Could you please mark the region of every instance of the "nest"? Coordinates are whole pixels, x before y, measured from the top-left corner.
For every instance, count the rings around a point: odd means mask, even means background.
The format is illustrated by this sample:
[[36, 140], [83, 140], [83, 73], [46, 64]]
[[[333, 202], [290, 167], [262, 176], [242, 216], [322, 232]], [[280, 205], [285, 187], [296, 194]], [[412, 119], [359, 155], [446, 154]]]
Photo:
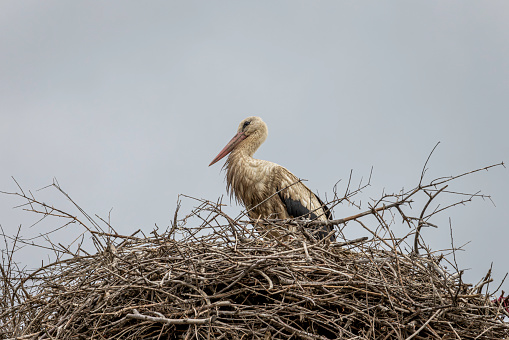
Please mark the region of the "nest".
[[[503, 320], [508, 314], [502, 302], [492, 302], [493, 295], [482, 291], [491, 280], [490, 272], [475, 285], [462, 282], [462, 271], [446, 269], [455, 265], [441, 255], [435, 255], [426, 249], [406, 251], [405, 247], [414, 243], [415, 232], [401, 238], [389, 237], [377, 230], [370, 230], [370, 236], [352, 240], [343, 239], [340, 228], [335, 242], [314, 239], [307, 231], [315, 222], [299, 220], [275, 221], [246, 221], [226, 215], [219, 204], [204, 202], [191, 214], [203, 221], [200, 225], [189, 225], [188, 216], [160, 235], [155, 230], [150, 237], [125, 236], [89, 229], [98, 250], [95, 254], [76, 254], [15, 278], [3, 270], [4, 307], [0, 314], [0, 339], [325, 339], [501, 339], [509, 336], [509, 324]], [[364, 214], [382, 218], [380, 211], [392, 208], [400, 211], [404, 201], [398, 199], [392, 206], [374, 207]], [[273, 229], [285, 234], [278, 238], [271, 237]], [[362, 223], [358, 214], [351, 219]], [[330, 222], [340, 225], [346, 219]]]

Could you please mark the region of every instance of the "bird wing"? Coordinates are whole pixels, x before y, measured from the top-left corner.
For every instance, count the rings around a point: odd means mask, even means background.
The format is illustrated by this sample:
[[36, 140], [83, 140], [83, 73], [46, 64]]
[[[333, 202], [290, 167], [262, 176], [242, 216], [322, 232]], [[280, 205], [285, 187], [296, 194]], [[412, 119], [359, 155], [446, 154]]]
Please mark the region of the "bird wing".
[[292, 217], [299, 217], [304, 216], [311, 219], [326, 219], [327, 217], [323, 209], [322, 208], [323, 204], [315, 194], [294, 175], [284, 167], [278, 166], [275, 170], [276, 189], [278, 190], [278, 195], [283, 202], [289, 215]]
[[[278, 195], [286, 209], [287, 212], [290, 217], [306, 217], [304, 218], [323, 220], [332, 219], [332, 214], [326, 205], [306, 186], [294, 175], [284, 167], [278, 166], [275, 170], [275, 180], [277, 184]], [[326, 236], [332, 230], [332, 226], [322, 226], [317, 235], [320, 239]]]

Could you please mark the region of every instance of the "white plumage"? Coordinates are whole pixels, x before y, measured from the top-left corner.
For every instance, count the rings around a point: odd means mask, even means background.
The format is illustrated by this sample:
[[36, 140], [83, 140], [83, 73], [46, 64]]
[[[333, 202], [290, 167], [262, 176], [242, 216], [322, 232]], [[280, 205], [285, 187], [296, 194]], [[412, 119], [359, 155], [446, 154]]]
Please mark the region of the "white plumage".
[[[283, 219], [295, 217], [304, 217], [310, 219], [324, 220], [332, 219], [330, 211], [317, 196], [294, 175], [284, 167], [268, 161], [256, 159], [252, 157], [255, 152], [268, 136], [268, 128], [261, 118], [252, 116], [245, 119], [240, 123], [237, 133], [209, 165], [210, 166], [230, 153], [225, 165], [227, 173], [227, 191], [244, 205], [251, 219], [266, 218], [276, 218]], [[324, 226], [317, 231], [316, 235], [320, 238], [324, 238], [332, 229]]]

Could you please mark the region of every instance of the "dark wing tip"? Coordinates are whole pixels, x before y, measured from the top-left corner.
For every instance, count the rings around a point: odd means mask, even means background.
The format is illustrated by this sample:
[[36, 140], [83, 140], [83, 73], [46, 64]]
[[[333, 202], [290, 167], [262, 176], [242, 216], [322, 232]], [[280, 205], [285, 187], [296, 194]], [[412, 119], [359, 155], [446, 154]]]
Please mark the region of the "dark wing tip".
[[[294, 218], [300, 217], [304, 217], [313, 220], [317, 219], [318, 216], [303, 205], [299, 200], [295, 200], [289, 197], [284, 197], [281, 191], [277, 193], [279, 197], [285, 206], [288, 214]], [[320, 241], [328, 236], [333, 229], [333, 226], [322, 226], [314, 227], [313, 233]], [[321, 201], [319, 197], [315, 195], [315, 196], [321, 205], [328, 220], [332, 220], [332, 214], [329, 208]], [[334, 234], [330, 236], [330, 241], [335, 241]]]

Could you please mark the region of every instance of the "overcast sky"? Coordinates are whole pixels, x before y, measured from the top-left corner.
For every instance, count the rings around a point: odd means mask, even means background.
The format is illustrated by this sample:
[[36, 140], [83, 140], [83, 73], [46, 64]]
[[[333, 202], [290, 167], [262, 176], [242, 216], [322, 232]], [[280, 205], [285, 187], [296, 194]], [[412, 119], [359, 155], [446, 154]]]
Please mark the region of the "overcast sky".
[[[207, 166], [234, 134], [240, 120], [251, 115], [262, 116], [269, 128], [269, 138], [255, 156], [281, 164], [298, 176], [308, 180], [307, 185], [321, 196], [330, 195], [337, 180], [342, 191], [352, 169], [355, 182], [368, 176], [373, 166], [372, 186], [356, 198], [364, 203], [385, 193], [417, 186], [422, 166], [436, 142], [441, 142], [428, 164], [427, 179], [452, 175], [509, 160], [509, 3], [505, 1], [252, 1], [0, 1], [0, 158], [0, 191], [17, 191], [12, 175], [22, 187], [48, 203], [68, 208], [69, 204], [51, 189], [35, 192], [56, 178], [65, 191], [89, 214], [108, 218], [119, 233], [130, 234], [140, 228], [148, 233], [157, 225], [165, 229], [172, 219], [178, 193], [214, 201], [226, 193], [222, 165]], [[450, 190], [491, 195], [495, 205], [483, 199], [447, 211], [437, 218], [441, 228], [422, 231], [426, 240], [435, 250], [450, 246], [449, 216], [456, 246], [471, 241], [458, 256], [459, 266], [467, 270], [466, 279], [475, 284], [494, 262], [496, 286], [508, 270], [507, 243], [509, 236], [509, 170], [501, 167], [460, 180]], [[48, 231], [54, 222], [30, 227], [38, 217], [13, 207], [22, 202], [11, 196], [0, 195], [0, 222], [6, 234], [13, 235], [21, 223], [24, 238]], [[25, 248], [18, 253], [20, 264], [40, 264], [41, 250]], [[62, 235], [55, 235], [60, 242], [69, 244], [81, 230], [72, 226]], [[353, 211], [341, 204], [334, 212], [336, 218], [344, 217]], [[225, 200], [233, 217], [242, 210], [236, 203]], [[365, 235], [355, 224], [347, 225], [351, 236]], [[190, 212], [195, 202], [188, 200], [183, 203], [182, 216]]]

